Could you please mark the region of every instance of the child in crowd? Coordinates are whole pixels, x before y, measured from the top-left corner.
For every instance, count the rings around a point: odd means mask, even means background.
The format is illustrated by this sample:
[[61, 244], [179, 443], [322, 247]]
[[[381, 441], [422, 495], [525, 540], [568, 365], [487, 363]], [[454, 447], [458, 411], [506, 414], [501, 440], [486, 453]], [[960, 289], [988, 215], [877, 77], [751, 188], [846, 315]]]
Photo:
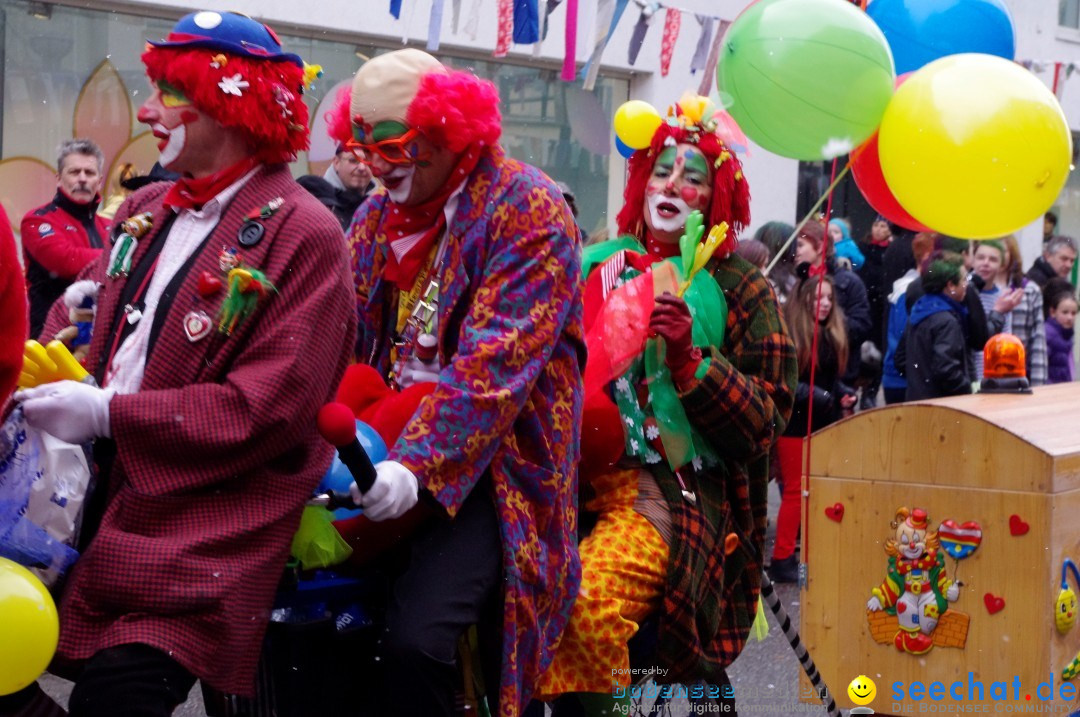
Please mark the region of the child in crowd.
[[829, 220], [829, 234], [835, 249], [836, 256], [841, 259], [846, 259], [850, 262], [853, 269], [858, 270], [862, 268], [865, 260], [864, 256], [857, 244], [852, 238], [850, 232], [850, 227], [847, 220], [838, 218]]
[[1047, 383], [1057, 383], [1073, 381], [1073, 351], [1074, 329], [1078, 306], [1076, 298], [1069, 287], [1064, 290], [1060, 290], [1046, 297], [1049, 314], [1045, 324], [1048, 366]]

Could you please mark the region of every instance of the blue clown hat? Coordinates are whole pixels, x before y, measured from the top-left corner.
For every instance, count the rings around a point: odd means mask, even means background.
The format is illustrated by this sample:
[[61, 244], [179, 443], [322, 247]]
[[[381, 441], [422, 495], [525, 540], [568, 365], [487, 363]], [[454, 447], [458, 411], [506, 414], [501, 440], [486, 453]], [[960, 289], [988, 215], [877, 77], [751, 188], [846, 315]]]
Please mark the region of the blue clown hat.
[[240, 56], [275, 61], [287, 61], [303, 68], [303, 62], [298, 55], [283, 52], [280, 40], [270, 27], [238, 13], [204, 11], [189, 14], [179, 20], [165, 40], [149, 41], [152, 46], [165, 48], [174, 47], [204, 48]]

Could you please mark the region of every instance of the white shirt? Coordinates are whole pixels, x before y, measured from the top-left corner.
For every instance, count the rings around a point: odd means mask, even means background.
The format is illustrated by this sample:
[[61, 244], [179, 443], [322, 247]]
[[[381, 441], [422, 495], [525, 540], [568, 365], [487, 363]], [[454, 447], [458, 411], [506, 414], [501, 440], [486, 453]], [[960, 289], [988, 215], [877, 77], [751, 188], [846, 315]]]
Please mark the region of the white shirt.
[[204, 204], [201, 210], [182, 209], [178, 212], [158, 257], [157, 264], [143, 300], [144, 304], [138, 324], [117, 351], [107, 372], [105, 384], [120, 394], [132, 394], [139, 390], [143, 379], [149, 340], [157, 307], [162, 294], [177, 272], [209, 235], [219, 221], [222, 211], [242, 188], [263, 167], [259, 166], [252, 170]]

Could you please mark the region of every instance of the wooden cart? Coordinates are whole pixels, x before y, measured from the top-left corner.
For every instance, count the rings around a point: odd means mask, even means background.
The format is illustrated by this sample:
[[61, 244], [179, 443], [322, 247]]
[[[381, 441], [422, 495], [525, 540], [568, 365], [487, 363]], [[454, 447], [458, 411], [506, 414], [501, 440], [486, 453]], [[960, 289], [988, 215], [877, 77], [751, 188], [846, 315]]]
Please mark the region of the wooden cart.
[[[1032, 395], [975, 395], [892, 406], [862, 413], [819, 432], [813, 439], [806, 524], [802, 535], [808, 582], [802, 593], [801, 636], [841, 706], [852, 706], [845, 689], [851, 680], [864, 673], [878, 685], [873, 707], [879, 713], [946, 711], [949, 705], [985, 705], [989, 713], [1028, 708], [1061, 713], [1076, 699], [1071, 683], [1062, 683], [1061, 672], [1080, 651], [1080, 624], [1063, 636], [1056, 631], [1054, 617], [1064, 557], [1080, 562], [1080, 382], [1037, 388]], [[891, 523], [899, 506], [926, 510], [930, 530], [949, 518], [959, 524], [974, 521], [981, 525], [982, 541], [970, 556], [960, 560], [945, 555], [946, 579], [962, 581], [957, 601], [949, 603], [932, 633], [933, 647], [920, 656], [903, 652], [894, 645], [899, 623], [896, 615], [867, 611], [873, 589], [882, 585], [890, 564], [883, 545], [896, 535]], [[994, 699], [996, 681], [1007, 683], [1006, 700]], [[935, 701], [929, 691], [933, 682], [941, 682], [945, 695]], [[913, 696], [914, 682], [924, 686], [921, 700]], [[1053, 701], [1041, 701], [1052, 685]]]

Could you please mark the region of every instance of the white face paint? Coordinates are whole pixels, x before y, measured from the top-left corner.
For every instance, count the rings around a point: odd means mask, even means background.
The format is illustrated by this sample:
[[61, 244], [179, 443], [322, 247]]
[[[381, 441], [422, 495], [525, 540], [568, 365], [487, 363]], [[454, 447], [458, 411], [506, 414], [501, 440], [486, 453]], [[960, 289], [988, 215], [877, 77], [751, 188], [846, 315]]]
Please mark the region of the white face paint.
[[161, 166], [167, 168], [180, 154], [184, 148], [186, 140], [186, 125], [180, 124], [170, 130], [155, 122], [152, 128], [154, 135], [163, 139], [163, 143], [159, 143], [160, 161]]
[[407, 167], [397, 168], [386, 174], [382, 175], [379, 179], [386, 188], [390, 199], [394, 202], [399, 204], [403, 203], [408, 199], [411, 192], [415, 169], [415, 165], [411, 165]]
[[691, 210], [685, 201], [678, 197], [667, 196], [662, 193], [657, 193], [649, 196], [647, 201], [653, 228], [660, 231], [671, 232], [683, 229]]

